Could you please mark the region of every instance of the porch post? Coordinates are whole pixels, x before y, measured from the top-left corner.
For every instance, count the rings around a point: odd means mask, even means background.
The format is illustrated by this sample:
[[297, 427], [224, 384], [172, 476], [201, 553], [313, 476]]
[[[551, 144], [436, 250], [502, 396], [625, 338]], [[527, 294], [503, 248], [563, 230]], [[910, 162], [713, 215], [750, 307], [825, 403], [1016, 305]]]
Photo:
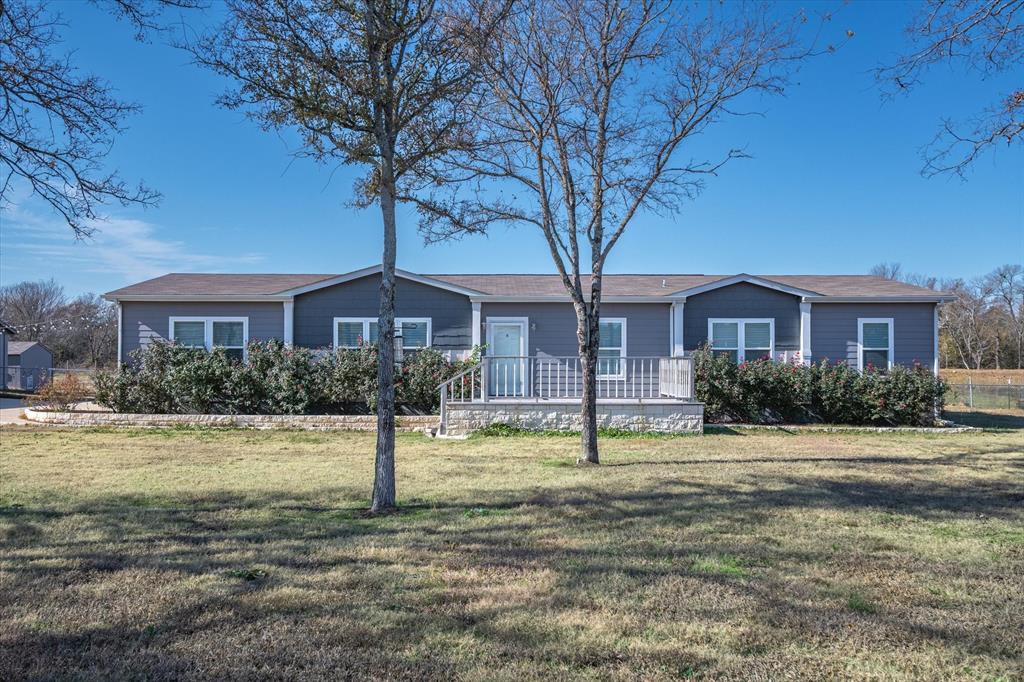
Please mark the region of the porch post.
[[671, 324], [670, 328], [671, 346], [671, 355], [674, 357], [681, 357], [685, 354], [684, 333], [684, 310], [685, 298], [672, 303], [670, 308], [671, 312]]
[[[122, 365], [123, 328], [123, 317], [122, 304], [119, 299], [116, 304], [118, 330], [117, 331], [117, 364], [118, 370]], [[5, 377], [6, 375], [6, 356], [4, 357], [5, 371]]]
[[472, 315], [471, 344], [474, 348], [481, 345], [481, 303], [478, 301], [472, 301]]
[[805, 365], [811, 364], [812, 357], [811, 352], [811, 308], [812, 304], [809, 302], [801, 301], [800, 306], [800, 345], [801, 363]]
[[285, 345], [289, 347], [293, 345], [294, 327], [294, 300], [287, 300], [283, 302], [283, 340]]

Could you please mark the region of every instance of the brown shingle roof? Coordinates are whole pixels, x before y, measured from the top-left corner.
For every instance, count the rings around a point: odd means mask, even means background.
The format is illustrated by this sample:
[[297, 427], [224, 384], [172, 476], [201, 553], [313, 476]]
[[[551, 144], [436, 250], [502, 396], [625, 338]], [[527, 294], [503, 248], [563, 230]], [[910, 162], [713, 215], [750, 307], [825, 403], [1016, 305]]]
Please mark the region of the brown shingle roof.
[[[212, 274], [173, 273], [108, 292], [109, 299], [130, 296], [201, 296], [206, 297], [271, 296], [292, 289], [318, 283], [339, 276], [335, 274]], [[824, 296], [843, 297], [940, 296], [944, 293], [869, 275], [759, 275], [761, 279]], [[434, 274], [421, 276], [489, 295], [533, 297], [538, 296], [565, 296], [565, 291], [559, 276], [550, 274]], [[666, 296], [733, 277], [733, 275], [673, 274], [605, 274], [603, 294], [607, 296], [630, 296], [647, 297]], [[584, 289], [589, 289], [589, 277], [584, 277]]]
[[160, 295], [175, 296], [255, 296], [272, 295], [294, 288], [308, 285], [338, 276], [330, 274], [232, 274], [210, 273], [171, 273], [106, 293], [107, 297]]
[[[870, 275], [758, 275], [757, 278], [826, 296], [935, 296], [943, 293]], [[520, 296], [563, 296], [565, 291], [559, 276], [538, 274], [434, 274], [424, 276], [493, 295]], [[735, 275], [667, 274], [606, 274], [603, 279], [603, 296], [665, 296], [733, 277]], [[589, 288], [589, 277], [584, 277], [584, 290]]]
[[8, 345], [8, 355], [20, 355], [34, 346], [38, 345], [44, 348], [47, 348], [37, 341], [11, 341]]

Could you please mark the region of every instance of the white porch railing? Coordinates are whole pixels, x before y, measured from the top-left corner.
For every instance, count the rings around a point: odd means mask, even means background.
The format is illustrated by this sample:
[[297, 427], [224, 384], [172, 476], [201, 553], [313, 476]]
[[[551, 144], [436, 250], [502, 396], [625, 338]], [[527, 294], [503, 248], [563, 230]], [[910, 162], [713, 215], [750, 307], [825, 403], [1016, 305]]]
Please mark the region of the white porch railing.
[[[485, 356], [478, 364], [439, 386], [443, 403], [465, 403], [498, 400], [538, 401], [551, 400], [581, 400], [583, 391], [583, 373], [580, 359], [575, 356], [562, 357], [546, 356]], [[597, 398], [630, 401], [657, 399], [692, 400], [694, 378], [692, 357], [605, 357], [598, 359]]]

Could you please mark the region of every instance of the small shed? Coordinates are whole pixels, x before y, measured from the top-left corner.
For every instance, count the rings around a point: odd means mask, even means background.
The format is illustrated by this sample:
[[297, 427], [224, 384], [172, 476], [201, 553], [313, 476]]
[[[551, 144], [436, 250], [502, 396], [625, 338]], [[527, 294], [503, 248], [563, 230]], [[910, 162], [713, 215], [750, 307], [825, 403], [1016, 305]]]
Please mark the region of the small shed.
[[53, 357], [51, 351], [38, 341], [9, 341], [7, 351], [7, 365], [8, 387], [29, 390], [33, 390], [50, 378], [53, 362]]

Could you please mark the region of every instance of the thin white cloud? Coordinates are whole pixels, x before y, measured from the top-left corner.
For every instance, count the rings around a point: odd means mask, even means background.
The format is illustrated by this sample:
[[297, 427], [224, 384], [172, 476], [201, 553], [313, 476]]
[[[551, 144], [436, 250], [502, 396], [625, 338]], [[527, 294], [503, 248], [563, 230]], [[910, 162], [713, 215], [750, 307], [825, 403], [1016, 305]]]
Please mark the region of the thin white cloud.
[[224, 255], [193, 249], [184, 241], [163, 237], [168, 231], [155, 224], [137, 219], [113, 218], [97, 223], [93, 237], [76, 242], [67, 225], [55, 219], [49, 219], [18, 206], [7, 206], [0, 215], [2, 240], [2, 262], [7, 274], [3, 278], [5, 285], [14, 279], [55, 276], [59, 280], [62, 272], [72, 271], [88, 279], [130, 282], [146, 279], [170, 272], [234, 270], [263, 262], [266, 258], [261, 253], [235, 253]]

